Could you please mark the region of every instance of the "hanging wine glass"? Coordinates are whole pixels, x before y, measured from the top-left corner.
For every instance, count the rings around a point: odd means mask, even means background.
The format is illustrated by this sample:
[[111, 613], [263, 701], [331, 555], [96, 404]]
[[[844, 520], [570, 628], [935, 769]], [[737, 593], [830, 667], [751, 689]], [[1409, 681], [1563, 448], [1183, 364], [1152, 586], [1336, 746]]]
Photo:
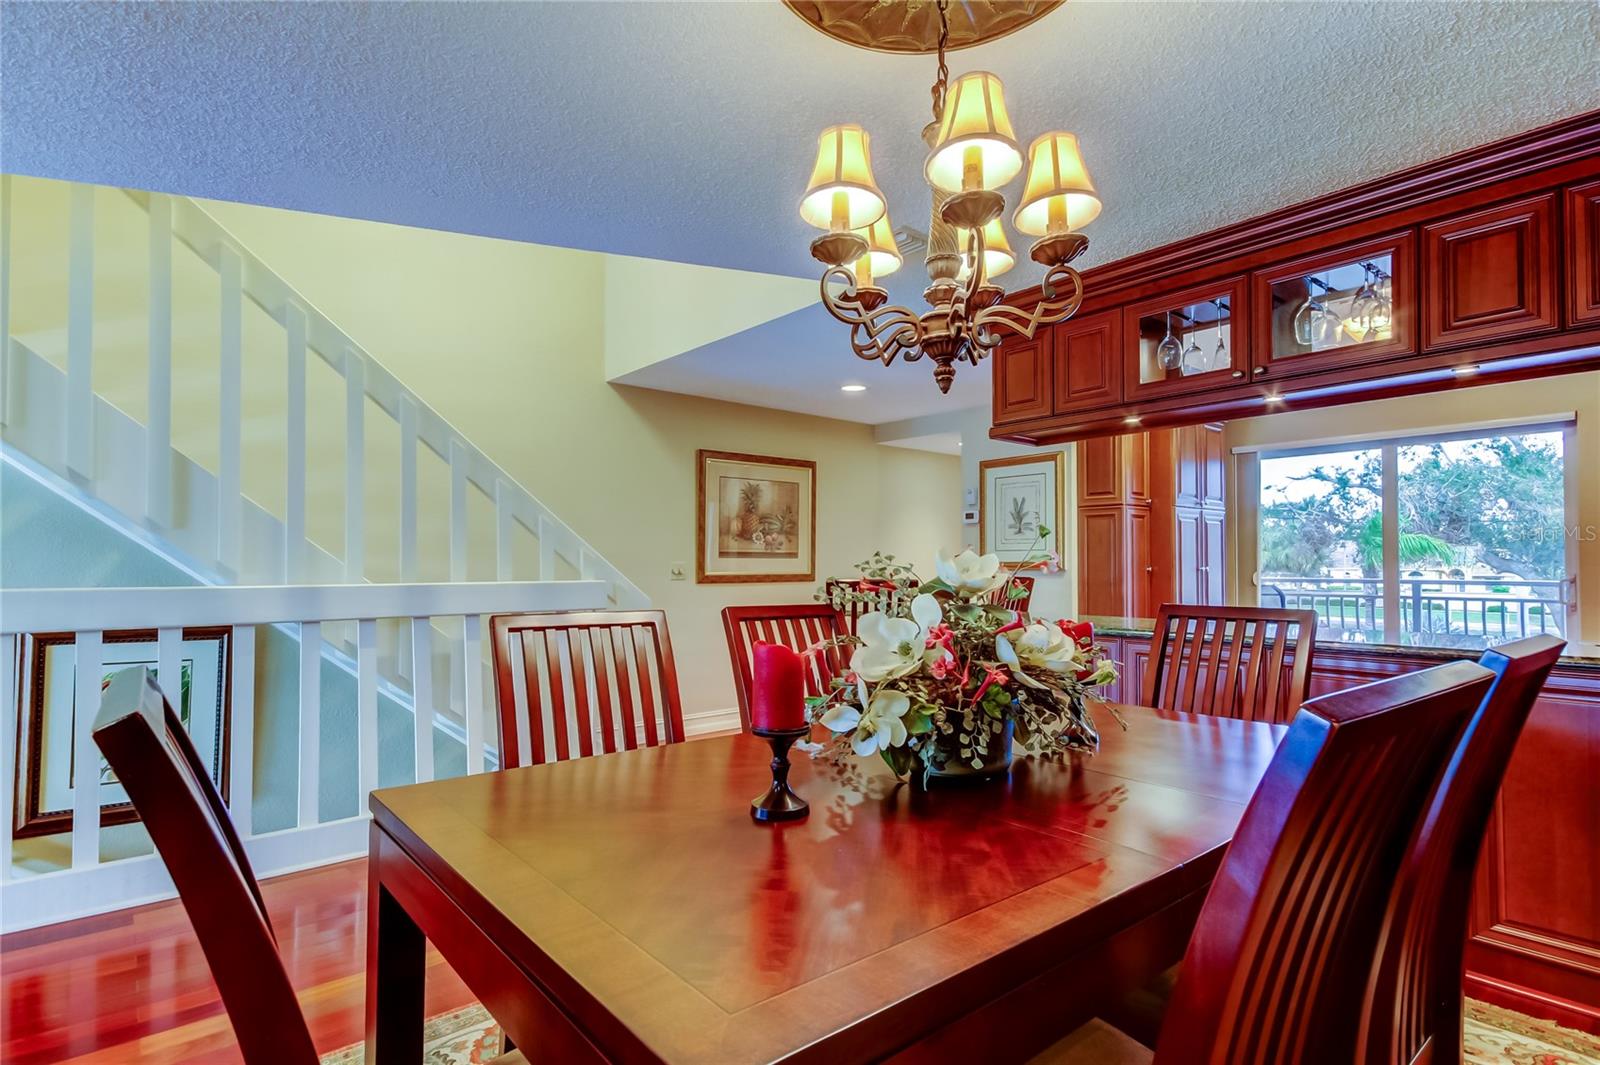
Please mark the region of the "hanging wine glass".
[[1229, 356], [1225, 345], [1223, 329], [1224, 325], [1224, 316], [1227, 309], [1225, 304], [1220, 300], [1213, 301], [1218, 314], [1215, 324], [1217, 335], [1216, 347], [1211, 360], [1211, 369], [1215, 370], [1226, 369], [1229, 365]]
[[1350, 317], [1355, 326], [1354, 339], [1363, 342], [1377, 339], [1380, 328], [1387, 323], [1387, 317], [1379, 314], [1381, 299], [1374, 285], [1374, 271], [1372, 264], [1363, 264], [1364, 276], [1362, 284], [1352, 296], [1350, 306]]
[[1312, 290], [1312, 279], [1308, 278], [1308, 295], [1296, 312], [1293, 321], [1293, 332], [1296, 344], [1302, 347], [1313, 347], [1317, 324], [1323, 313], [1322, 305]]
[[1188, 344], [1182, 354], [1182, 372], [1186, 376], [1205, 372], [1208, 368], [1204, 354], [1197, 340], [1199, 324], [1197, 319], [1191, 318]]
[[1157, 346], [1155, 354], [1159, 366], [1164, 370], [1170, 371], [1180, 368], [1183, 358], [1183, 347], [1180, 341], [1171, 333], [1171, 311], [1165, 313], [1166, 329], [1166, 334]]

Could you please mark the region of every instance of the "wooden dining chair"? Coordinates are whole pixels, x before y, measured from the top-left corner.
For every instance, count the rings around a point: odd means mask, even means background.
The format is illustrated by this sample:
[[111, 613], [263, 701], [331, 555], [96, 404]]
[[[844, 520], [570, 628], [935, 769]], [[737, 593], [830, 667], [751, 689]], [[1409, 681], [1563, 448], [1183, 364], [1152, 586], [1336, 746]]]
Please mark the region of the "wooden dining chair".
[[[318, 1065], [318, 1054], [277, 947], [275, 933], [249, 860], [220, 796], [182, 724], [144, 666], [119, 671], [108, 684], [92, 731], [93, 737], [139, 815], [170, 874], [196, 934], [247, 1065]], [[493, 1059], [495, 1065], [526, 1065], [526, 1058], [515, 1052]]]
[[1462, 1055], [1464, 952], [1469, 933], [1469, 912], [1475, 872], [1490, 816], [1516, 742], [1539, 694], [1566, 644], [1554, 636], [1542, 635], [1489, 649], [1479, 661], [1495, 675], [1494, 685], [1469, 722], [1453, 756], [1452, 764], [1411, 840], [1380, 939], [1378, 959], [1371, 978], [1361, 1030], [1362, 1060], [1373, 1065], [1410, 1065], [1415, 1061], [1458, 1062]]
[[873, 609], [890, 610], [897, 606], [897, 600], [909, 601], [916, 593], [919, 583], [918, 578], [910, 577], [901, 581], [898, 587], [892, 590], [880, 588], [870, 593], [874, 595], [873, 601], [845, 600], [840, 593], [846, 590], [861, 592], [869, 583], [877, 584], [882, 582], [870, 582], [862, 578], [829, 578], [825, 581], [823, 594], [825, 602], [839, 610], [844, 619], [850, 634], [854, 635], [860, 617]]
[[1314, 654], [1316, 615], [1314, 611], [1259, 608], [1234, 608], [1164, 604], [1158, 615], [1141, 697], [1142, 704], [1154, 707], [1276, 723], [1288, 723], [1304, 701]]
[[[729, 607], [723, 609], [722, 618], [729, 652], [742, 728], [749, 729], [752, 680], [752, 648], [757, 643], [781, 644], [801, 653], [821, 642], [851, 634], [840, 611], [825, 603], [788, 605]], [[843, 672], [848, 656], [847, 648], [832, 647], [804, 659], [804, 676], [807, 696], [828, 692], [832, 677]]]
[[493, 616], [491, 625], [501, 769], [506, 769], [682, 741], [684, 730], [675, 663], [665, 613], [659, 610], [558, 612]]
[[1448, 763], [1467, 719], [1489, 689], [1495, 675], [1475, 662], [1455, 662], [1314, 699], [1297, 714], [1247, 807], [1202, 906], [1154, 1052], [1102, 1021], [1084, 1025], [1034, 1059], [1038, 1063], [1263, 1065], [1357, 1062], [1357, 1024], [1383, 918], [1407, 843]]
[[[1034, 575], [1018, 574], [1011, 577], [1008, 583], [1002, 584], [986, 595], [985, 601], [993, 605], [1004, 606], [1025, 613], [1029, 608], [1036, 579]], [[1021, 589], [1023, 594], [1015, 597], [1008, 594], [1012, 588]]]

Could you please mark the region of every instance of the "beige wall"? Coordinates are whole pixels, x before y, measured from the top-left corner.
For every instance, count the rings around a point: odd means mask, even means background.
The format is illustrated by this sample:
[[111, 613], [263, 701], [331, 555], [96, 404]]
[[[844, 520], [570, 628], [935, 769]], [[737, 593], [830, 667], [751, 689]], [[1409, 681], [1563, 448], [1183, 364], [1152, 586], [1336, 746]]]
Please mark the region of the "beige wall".
[[[1576, 415], [1576, 443], [1565, 457], [1569, 470], [1568, 526], [1576, 526], [1573, 548], [1579, 582], [1580, 637], [1589, 643], [1600, 639], [1600, 372], [1456, 389], [1446, 392], [1305, 411], [1295, 411], [1227, 423], [1224, 442], [1229, 449], [1287, 447], [1301, 444], [1469, 428], [1513, 421], [1529, 422], [1552, 417]], [[1244, 522], [1234, 522], [1235, 601], [1254, 601], [1249, 580], [1256, 568], [1254, 530]], [[1240, 464], [1233, 458], [1235, 498], [1230, 501], [1230, 515], [1243, 514], [1242, 497], [1257, 489], [1238, 476]]]
[[[921, 560], [959, 534], [960, 470], [954, 458], [875, 445], [871, 427], [605, 383], [602, 300], [605, 262], [601, 255], [229, 204], [207, 205], [259, 257], [302, 289], [320, 308], [611, 560], [670, 616], [686, 714], [732, 706], [734, 701], [719, 612], [725, 605], [809, 601], [811, 584], [698, 585], [694, 582], [695, 450], [705, 448], [812, 459], [818, 463], [818, 577], [852, 572], [851, 564], [878, 549]], [[672, 564], [685, 564], [689, 580], [670, 580]]]

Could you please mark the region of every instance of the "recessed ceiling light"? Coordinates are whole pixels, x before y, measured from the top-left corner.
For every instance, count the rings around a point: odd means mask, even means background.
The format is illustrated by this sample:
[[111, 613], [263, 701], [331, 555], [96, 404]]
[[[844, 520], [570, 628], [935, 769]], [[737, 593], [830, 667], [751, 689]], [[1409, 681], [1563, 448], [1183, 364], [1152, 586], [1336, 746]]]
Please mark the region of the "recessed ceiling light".
[[841, 386], [840, 391], [848, 393], [857, 393], [866, 391], [867, 386], [860, 384], [847, 384]]
[[1136, 415], [1130, 415], [1123, 418], [1124, 424], [1133, 425], [1140, 424], [1141, 420], [1140, 416]]
[[1284, 401], [1280, 395], [1275, 394], [1270, 394], [1265, 397], [1266, 402], [1270, 405], [1281, 405]]
[[1470, 376], [1479, 372], [1479, 366], [1475, 364], [1467, 364], [1453, 367], [1454, 374], [1458, 376]]

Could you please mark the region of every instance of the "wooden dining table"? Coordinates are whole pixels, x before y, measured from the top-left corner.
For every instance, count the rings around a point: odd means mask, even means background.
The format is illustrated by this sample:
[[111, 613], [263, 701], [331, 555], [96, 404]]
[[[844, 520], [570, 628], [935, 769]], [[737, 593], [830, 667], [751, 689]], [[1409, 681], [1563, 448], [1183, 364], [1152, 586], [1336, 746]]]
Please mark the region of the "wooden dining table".
[[1102, 744], [1096, 753], [1017, 759], [1007, 778], [925, 790], [897, 781], [877, 758], [832, 763], [797, 753], [790, 782], [811, 805], [805, 820], [764, 825], [751, 820], [748, 803], [769, 784], [769, 747], [751, 735], [727, 736], [373, 792], [368, 943], [367, 1060], [381, 1065], [422, 1060], [424, 941], [431, 941], [530, 1060], [689, 1063], [1022, 1060], [1180, 959], [1201, 903], [1248, 800], [1286, 730], [1282, 726], [1129, 706], [1125, 731], [1101, 708]]

